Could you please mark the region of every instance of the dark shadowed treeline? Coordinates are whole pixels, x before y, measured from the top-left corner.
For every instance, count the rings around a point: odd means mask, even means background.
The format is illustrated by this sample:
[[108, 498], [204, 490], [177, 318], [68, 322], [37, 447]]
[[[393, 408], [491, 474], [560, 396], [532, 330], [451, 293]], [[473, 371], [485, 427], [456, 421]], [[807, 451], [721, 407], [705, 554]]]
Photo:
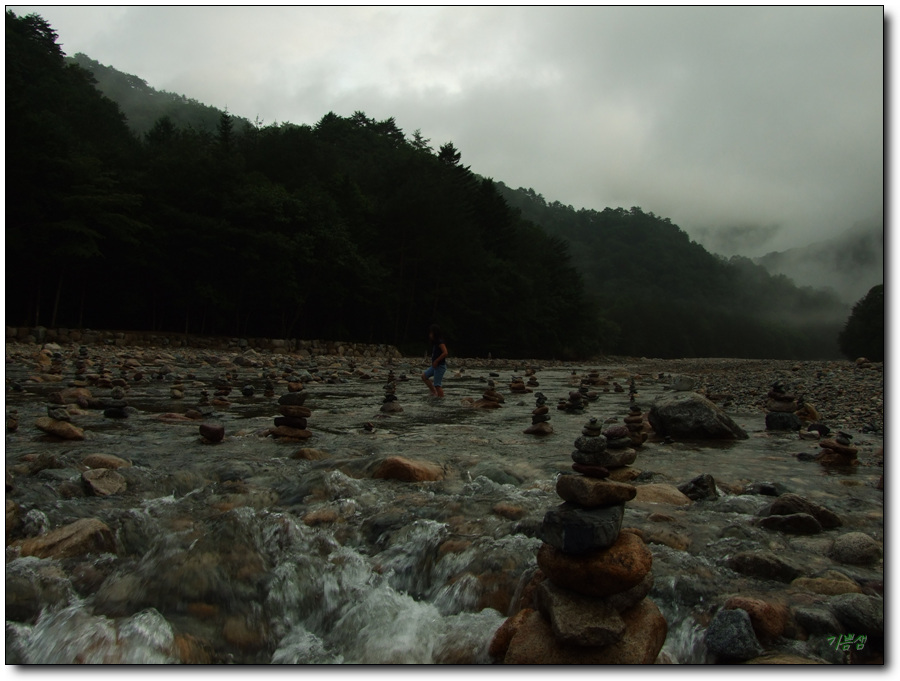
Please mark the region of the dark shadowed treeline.
[[773, 276], [747, 258], [736, 256], [729, 260], [710, 254], [667, 218], [644, 212], [639, 208], [594, 210], [572, 208], [557, 201], [549, 203], [532, 189], [513, 190], [498, 182], [500, 193], [527, 218], [569, 243], [574, 263], [583, 276], [588, 294], [594, 297], [606, 322], [606, 349], [612, 353], [663, 357], [722, 356], [757, 358], [838, 358], [837, 335], [849, 311], [833, 292], [798, 287], [784, 275]]
[[478, 178], [461, 163], [461, 154], [449, 141], [436, 150], [417, 132], [407, 137], [392, 120], [376, 121], [359, 112], [347, 118], [328, 113], [314, 126], [288, 124], [252, 127], [221, 112], [215, 127], [175, 124], [173, 117], [160, 118], [138, 139], [115, 104], [95, 89], [92, 76], [75, 64], [67, 64], [51, 27], [37, 15], [20, 18], [7, 11], [7, 324], [162, 330], [212, 334], [316, 338], [392, 343], [418, 351], [424, 347], [427, 325], [439, 321], [455, 354], [560, 357], [584, 356], [598, 351], [596, 314], [585, 302], [582, 280], [571, 264], [565, 243], [521, 219], [505, 203], [490, 180]]
[[[450, 142], [433, 146], [419, 131], [406, 135], [392, 118], [378, 122], [359, 111], [346, 118], [329, 112], [314, 125], [254, 124], [177, 96], [156, 92], [143, 81], [81, 56], [67, 61], [50, 26], [37, 15], [21, 17], [6, 12], [7, 213], [6, 320], [8, 325], [111, 328], [240, 336], [298, 337], [395, 344], [407, 351], [422, 352], [429, 323], [440, 322], [454, 355], [579, 358], [602, 352], [652, 356], [837, 357], [837, 334], [848, 311], [837, 313], [830, 295], [797, 288], [785, 277], [771, 277], [747, 259], [720, 260], [692, 242], [671, 221], [637, 210], [579, 211], [477, 176], [462, 161], [462, 153]], [[94, 76], [79, 64], [98, 70], [110, 99], [100, 93]]]

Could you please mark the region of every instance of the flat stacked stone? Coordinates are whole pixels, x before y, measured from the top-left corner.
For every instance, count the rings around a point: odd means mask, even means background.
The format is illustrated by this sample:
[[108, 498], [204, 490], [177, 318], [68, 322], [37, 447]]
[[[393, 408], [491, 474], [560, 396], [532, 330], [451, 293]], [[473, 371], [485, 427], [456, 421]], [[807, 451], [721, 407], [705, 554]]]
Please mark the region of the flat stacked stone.
[[623, 420], [628, 433], [628, 437], [632, 447], [639, 447], [648, 439], [648, 433], [644, 431], [644, 425], [643, 414], [640, 407], [636, 404], [632, 403], [629, 409], [629, 414], [625, 416]]
[[513, 376], [511, 380], [509, 387], [511, 393], [516, 394], [524, 394], [534, 392], [525, 385], [524, 381], [521, 377], [517, 377]]
[[398, 413], [404, 411], [397, 401], [396, 390], [396, 384], [393, 377], [393, 371], [389, 372], [388, 381], [384, 386], [385, 396], [380, 411], [383, 413]]
[[312, 434], [307, 428], [307, 420], [312, 411], [304, 405], [307, 396], [304, 390], [290, 391], [282, 395], [278, 400], [280, 416], [274, 419], [274, 428], [268, 432], [274, 438], [290, 442], [294, 442], [308, 439]]
[[787, 392], [780, 381], [776, 381], [768, 392], [765, 406], [766, 414], [765, 421], [767, 430], [780, 431], [799, 431], [802, 425], [801, 421], [795, 413], [800, 407], [799, 403], [794, 395]]
[[858, 448], [852, 446], [850, 442], [852, 436], [840, 430], [833, 439], [827, 439], [819, 441], [819, 446], [823, 449], [815, 459], [822, 465], [828, 467], [845, 467], [858, 465]]
[[576, 390], [568, 392], [568, 398], [561, 399], [558, 405], [558, 409], [565, 410], [570, 413], [578, 413], [584, 411], [585, 401], [585, 397], [580, 390]]
[[483, 392], [482, 397], [474, 402], [473, 405], [475, 408], [488, 409], [493, 409], [500, 408], [505, 400], [504, 396], [495, 389], [495, 383], [492, 379], [487, 381], [487, 389]]
[[532, 421], [531, 425], [523, 431], [525, 434], [542, 435], [552, 434], [554, 432], [550, 422], [549, 408], [546, 405], [546, 397], [540, 392], [535, 394], [536, 400], [536, 405], [534, 410], [532, 410]]
[[599, 395], [596, 391], [590, 390], [588, 386], [582, 384], [579, 388], [579, 392], [581, 393], [583, 401], [595, 401], [599, 399]]
[[[656, 605], [647, 598], [652, 586], [652, 555], [638, 534], [622, 529], [625, 503], [635, 498], [637, 490], [634, 486], [576, 473], [559, 475], [555, 490], [564, 503], [546, 512], [538, 535], [543, 542], [537, 553], [538, 566], [545, 579], [536, 587], [533, 605], [510, 618], [498, 630], [490, 649], [493, 656], [507, 664], [652, 664], [664, 644], [668, 625]], [[605, 438], [596, 419], [591, 419], [576, 442], [580, 459], [586, 456], [593, 464], [605, 450]]]

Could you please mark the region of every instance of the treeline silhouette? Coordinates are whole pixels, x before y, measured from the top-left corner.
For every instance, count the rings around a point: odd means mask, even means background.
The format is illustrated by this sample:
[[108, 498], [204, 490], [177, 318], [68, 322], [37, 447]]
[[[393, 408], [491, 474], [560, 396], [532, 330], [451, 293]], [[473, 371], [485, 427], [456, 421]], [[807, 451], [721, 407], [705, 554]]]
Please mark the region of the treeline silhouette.
[[[830, 301], [766, 274], [748, 261], [723, 263], [692, 242], [671, 222], [639, 210], [574, 211], [474, 174], [451, 141], [434, 148], [419, 130], [407, 136], [392, 118], [378, 122], [359, 111], [346, 118], [329, 112], [314, 125], [252, 123], [218, 110], [213, 124], [208, 106], [154, 90], [138, 78], [101, 66], [83, 55], [67, 60], [50, 25], [38, 15], [18, 16], [6, 10], [7, 210], [7, 324], [131, 329], [244, 336], [319, 338], [394, 344], [409, 352], [422, 351], [427, 324], [440, 322], [455, 355], [573, 359], [605, 353], [657, 356], [815, 357], [837, 355], [836, 332], [820, 320]], [[128, 118], [100, 89], [127, 102]]]

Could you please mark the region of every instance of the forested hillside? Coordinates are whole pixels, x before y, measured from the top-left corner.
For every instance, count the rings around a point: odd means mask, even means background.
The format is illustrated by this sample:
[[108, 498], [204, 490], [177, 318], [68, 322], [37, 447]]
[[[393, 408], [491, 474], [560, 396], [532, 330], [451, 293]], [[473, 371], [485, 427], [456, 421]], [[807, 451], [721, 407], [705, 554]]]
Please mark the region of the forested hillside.
[[67, 62], [51, 27], [38, 16], [17, 17], [6, 12], [7, 130], [17, 132], [7, 136], [7, 323], [171, 330], [197, 333], [338, 339], [393, 343], [419, 351], [425, 346], [427, 325], [441, 323], [455, 354], [549, 357], [585, 356], [599, 351], [596, 313], [585, 301], [581, 278], [571, 265], [565, 244], [518, 217], [497, 193], [492, 181], [474, 176], [450, 141], [435, 149], [417, 132], [408, 137], [392, 120], [376, 121], [359, 112], [346, 118], [328, 112], [315, 126], [287, 124], [245, 128], [222, 111], [214, 130], [179, 126], [169, 117], [160, 118], [141, 139], [132, 134], [119, 108], [96, 89], [90, 73]]
[[327, 113], [314, 125], [253, 125], [190, 100], [153, 90], [145, 82], [84, 57], [67, 60], [51, 27], [37, 15], [22, 17], [6, 11], [7, 212], [7, 324], [178, 331], [224, 335], [317, 338], [396, 344], [407, 351], [422, 352], [429, 323], [442, 324], [454, 355], [579, 358], [605, 353], [654, 356], [837, 357], [837, 334], [846, 316], [828, 295], [800, 289], [744, 259], [723, 262], [695, 244], [672, 222], [637, 209], [576, 210], [474, 174], [451, 141], [433, 145], [418, 129], [409, 136], [390, 118], [379, 122], [359, 111], [348, 117]]
[[526, 218], [568, 242], [575, 263], [606, 322], [605, 348], [614, 353], [667, 357], [693, 356], [776, 357], [838, 357], [837, 335], [850, 309], [831, 292], [798, 287], [785, 275], [774, 276], [748, 259], [736, 256], [728, 260], [712, 255], [669, 220], [634, 207], [630, 209], [578, 210], [557, 202], [548, 202], [532, 189], [513, 190], [498, 181], [500, 194]]

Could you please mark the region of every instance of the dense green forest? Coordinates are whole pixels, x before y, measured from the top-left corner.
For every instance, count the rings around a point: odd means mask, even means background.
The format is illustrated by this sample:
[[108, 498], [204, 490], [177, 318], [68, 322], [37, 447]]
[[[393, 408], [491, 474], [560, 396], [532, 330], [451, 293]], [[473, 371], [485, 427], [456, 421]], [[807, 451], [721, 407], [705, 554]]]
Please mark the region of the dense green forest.
[[885, 303], [883, 283], [871, 288], [866, 295], [853, 306], [851, 314], [839, 335], [839, 342], [841, 350], [847, 358], [853, 359], [861, 356], [873, 361], [883, 361], [885, 346], [884, 307]]
[[847, 311], [837, 322], [830, 295], [796, 287], [784, 277], [772, 277], [745, 258], [724, 262], [693, 243], [670, 221], [636, 209], [576, 210], [474, 174], [451, 141], [435, 147], [419, 130], [407, 136], [392, 118], [378, 122], [359, 111], [347, 117], [328, 112], [314, 125], [250, 123], [176, 95], [157, 92], [142, 81], [83, 57], [67, 60], [50, 25], [36, 14], [22, 17], [6, 12], [7, 213], [6, 324], [132, 329], [247, 336], [322, 338], [395, 344], [408, 351], [421, 352], [429, 323], [440, 322], [455, 355], [572, 358], [611, 353], [664, 357], [687, 356], [800, 357], [838, 356], [837, 335]]

